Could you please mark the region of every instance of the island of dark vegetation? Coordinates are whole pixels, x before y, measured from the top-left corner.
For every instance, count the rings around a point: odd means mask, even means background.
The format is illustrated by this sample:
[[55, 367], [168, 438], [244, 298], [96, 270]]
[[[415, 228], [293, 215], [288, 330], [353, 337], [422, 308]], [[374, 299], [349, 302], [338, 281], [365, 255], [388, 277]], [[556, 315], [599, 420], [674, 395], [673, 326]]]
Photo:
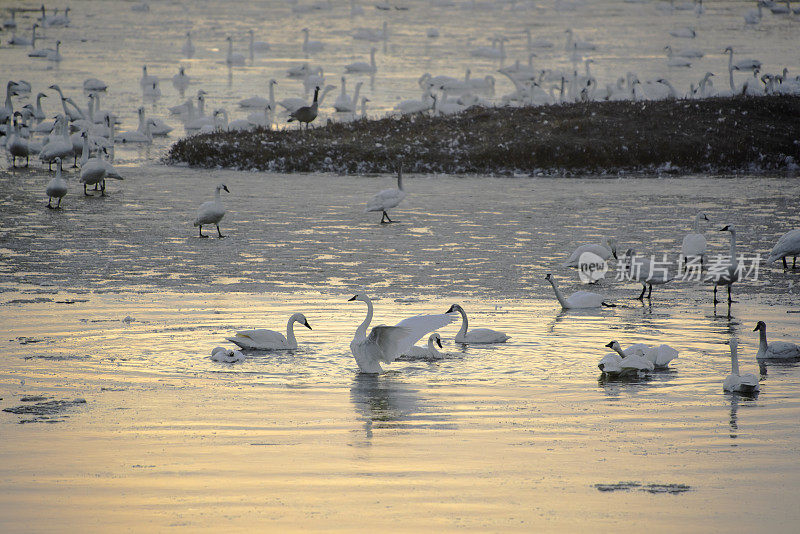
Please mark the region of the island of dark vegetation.
[[306, 132], [295, 130], [274, 131], [265, 129], [201, 134], [179, 140], [168, 150], [167, 163], [204, 167], [283, 172], [392, 173], [400, 160], [408, 172], [462, 174], [598, 174], [667, 172], [682, 173], [750, 173], [795, 170], [800, 159], [800, 96], [773, 95], [762, 97], [715, 98], [700, 100], [670, 100], [647, 102], [595, 102], [533, 107], [474, 108], [457, 115], [437, 117], [413, 116], [323, 124]]

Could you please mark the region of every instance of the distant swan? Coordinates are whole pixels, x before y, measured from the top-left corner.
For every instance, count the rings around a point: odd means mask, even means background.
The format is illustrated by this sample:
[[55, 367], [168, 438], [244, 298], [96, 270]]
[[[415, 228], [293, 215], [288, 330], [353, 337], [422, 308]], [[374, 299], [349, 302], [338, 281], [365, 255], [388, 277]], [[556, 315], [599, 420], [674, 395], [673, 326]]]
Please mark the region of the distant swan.
[[446, 313], [458, 312], [462, 318], [462, 323], [460, 329], [454, 339], [456, 343], [477, 344], [484, 344], [503, 343], [511, 338], [504, 333], [485, 328], [474, 329], [468, 332], [468, 321], [467, 316], [463, 308], [457, 304], [453, 304]]
[[190, 59], [194, 55], [196, 50], [195, 46], [192, 42], [191, 37], [191, 33], [187, 31], [186, 34], [186, 40], [183, 45], [181, 50], [183, 55]]
[[752, 394], [759, 391], [759, 387], [758, 378], [753, 374], [749, 373], [744, 375], [740, 375], [737, 352], [738, 340], [732, 338], [729, 342], [730, 347], [731, 367], [731, 374], [727, 376], [723, 383], [723, 390], [727, 392], [731, 392], [747, 394]]
[[362, 373], [383, 373], [381, 362], [390, 363], [396, 359], [427, 333], [441, 328], [449, 324], [455, 319], [448, 314], [420, 315], [405, 319], [394, 326], [381, 325], [373, 327], [368, 336], [367, 331], [373, 316], [373, 305], [371, 300], [367, 295], [359, 294], [352, 297], [349, 301], [360, 301], [367, 304], [367, 314], [365, 319], [357, 329], [350, 345], [351, 351]]
[[767, 343], [766, 332], [766, 325], [763, 321], [759, 321], [753, 331], [760, 331], [760, 342], [758, 351], [756, 357], [758, 359], [778, 359], [782, 360], [791, 359], [800, 359], [800, 345], [782, 341], [775, 341], [771, 343]]
[[228, 42], [228, 50], [226, 58], [226, 63], [230, 66], [239, 66], [245, 64], [245, 58], [242, 54], [233, 52], [233, 39], [229, 35], [226, 39]]
[[726, 231], [730, 232], [730, 259], [728, 263], [722, 265], [714, 272], [710, 272], [706, 280], [714, 283], [714, 304], [718, 304], [717, 295], [717, 287], [725, 284], [728, 288], [728, 304], [732, 304], [731, 291], [733, 283], [739, 280], [740, 272], [738, 265], [738, 259], [736, 253], [736, 229], [731, 225], [727, 225], [718, 231]]
[[219, 238], [226, 237], [221, 234], [218, 223], [222, 220], [226, 212], [220, 198], [220, 191], [223, 190], [230, 193], [226, 185], [222, 183], [216, 186], [215, 199], [211, 201], [204, 202], [198, 209], [197, 216], [194, 222], [194, 226], [199, 226], [199, 237], [204, 238], [210, 237], [201, 233], [203, 225], [213, 224], [217, 227]]
[[212, 351], [211, 360], [224, 363], [236, 363], [244, 361], [246, 358], [244, 354], [238, 350], [228, 349], [221, 347], [215, 347]]
[[309, 40], [309, 28], [304, 28], [301, 30], [304, 35], [304, 39], [302, 47], [303, 52], [309, 53], [310, 52], [316, 52], [324, 50], [324, 45], [322, 42]]
[[372, 47], [370, 51], [370, 63], [362, 62], [356, 62], [345, 65], [345, 71], [350, 73], [357, 72], [365, 73], [374, 74], [377, 70], [375, 59], [376, 48]]
[[287, 333], [285, 337], [279, 332], [266, 329], [259, 329], [238, 331], [234, 337], [225, 338], [244, 349], [273, 350], [292, 350], [297, 349], [298, 345], [294, 332], [293, 324], [297, 322], [305, 326], [310, 330], [312, 329], [302, 312], [291, 315], [287, 323]]
[[593, 292], [585, 291], [578, 291], [574, 293], [567, 298], [564, 297], [551, 274], [547, 274], [545, 278], [552, 286], [556, 296], [563, 309], [575, 309], [598, 308], [604, 306], [613, 306], [604, 302], [602, 295]]

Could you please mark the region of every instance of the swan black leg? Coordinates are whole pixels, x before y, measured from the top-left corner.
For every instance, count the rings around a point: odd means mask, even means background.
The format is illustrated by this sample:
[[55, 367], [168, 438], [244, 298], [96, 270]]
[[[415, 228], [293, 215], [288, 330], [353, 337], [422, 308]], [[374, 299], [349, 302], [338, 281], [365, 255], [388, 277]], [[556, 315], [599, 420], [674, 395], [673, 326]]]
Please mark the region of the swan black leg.
[[798, 257], [794, 256], [793, 258], [793, 262], [792, 269], [795, 269], [796, 267], [796, 258]]
[[219, 238], [222, 238], [227, 237], [221, 233], [220, 229], [217, 223], [216, 226], [216, 227], [218, 231]]
[[57, 204], [56, 209], [60, 209], [60, 204], [61, 198], [59, 198], [57, 202]]
[[[386, 221], [384, 222], [390, 223], [394, 222], [389, 218], [388, 214], [384, 209], [383, 213], [383, 217], [385, 217]], [[382, 217], [382, 219], [382, 224], [384, 221]]]
[[717, 299], [717, 285], [715, 285], [714, 288], [714, 298], [713, 300], [715, 307], [718, 302], [719, 302]]
[[[51, 204], [52, 197], [49, 197], [48, 199], [48, 203], [47, 207], [50, 209], [54, 209], [52, 205]], [[60, 202], [60, 199], [59, 200]]]
[[101, 184], [100, 185], [101, 196], [106, 196], [105, 193], [105, 180], [102, 180]]
[[85, 182], [84, 185], [84, 195], [87, 196], [91, 196], [87, 191]]
[[639, 296], [638, 298], [637, 296], [637, 300], [643, 301], [645, 292], [647, 288], [647, 287], [644, 283], [642, 289], [642, 290]]
[[209, 236], [202, 234], [202, 225], [199, 225], [199, 237], [201, 238], [205, 238], [209, 237]]
[[786, 258], [785, 255], [782, 259], [784, 271], [788, 269], [787, 261], [786, 263]]
[[649, 288], [647, 299], [650, 300], [652, 292], [652, 283], [651, 285], [650, 283]]

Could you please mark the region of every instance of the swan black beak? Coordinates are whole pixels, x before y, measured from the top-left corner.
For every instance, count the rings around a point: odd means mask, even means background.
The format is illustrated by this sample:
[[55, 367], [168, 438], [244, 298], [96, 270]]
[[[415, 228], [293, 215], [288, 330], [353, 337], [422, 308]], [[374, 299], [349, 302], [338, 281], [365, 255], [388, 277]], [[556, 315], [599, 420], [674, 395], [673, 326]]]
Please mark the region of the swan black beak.
[[228, 186], [224, 186], [223, 184], [223, 188], [226, 192], [230, 193], [230, 192], [227, 187]]
[[613, 345], [615, 341], [613, 341], [609, 342], [609, 343], [604, 346], [610, 348], [613, 346]]
[[358, 295], [353, 296], [352, 298], [348, 299], [348, 303], [350, 301], [353, 301], [357, 299]]
[[310, 330], [313, 330], [309, 323], [307, 321], [303, 324]]
[[453, 305], [444, 313], [451, 313], [455, 311], [455, 305]]
[[720, 229], [719, 231], [728, 231], [729, 229], [729, 225], [726, 225], [726, 226]]
[[443, 348], [442, 345], [440, 338], [436, 338], [436, 344], [437, 344], [439, 348]]
[[550, 280], [551, 278], [551, 274], [548, 273], [545, 277], [545, 280]]

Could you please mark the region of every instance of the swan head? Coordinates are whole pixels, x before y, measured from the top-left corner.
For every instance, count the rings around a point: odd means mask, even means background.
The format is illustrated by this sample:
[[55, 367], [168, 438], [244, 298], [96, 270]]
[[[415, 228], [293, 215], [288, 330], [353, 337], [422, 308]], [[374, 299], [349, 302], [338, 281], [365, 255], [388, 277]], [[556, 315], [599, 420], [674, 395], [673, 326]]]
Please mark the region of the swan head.
[[733, 48], [731, 46], [727, 46], [724, 50], [723, 53], [733, 53]]
[[616, 340], [614, 340], [605, 345], [605, 346], [614, 350], [621, 350], [621, 346], [619, 344]]
[[303, 325], [309, 329], [309, 330], [313, 330], [303, 313], [297, 313], [293, 315], [292, 316], [290, 320], [293, 322], [297, 322]]
[[231, 193], [230, 192], [225, 184], [221, 183], [216, 186], [217, 191], [224, 190], [229, 193]]
[[440, 335], [438, 333], [434, 333], [429, 336], [429, 341], [431, 341], [435, 343], [439, 348], [443, 348]]
[[444, 313], [451, 313], [456, 312], [463, 313], [464, 311], [462, 307], [458, 304], [454, 304]]
[[349, 301], [347, 302], [353, 301], [357, 301], [368, 302], [368, 297], [364, 294], [357, 294], [347, 300]]
[[614, 259], [618, 259], [617, 252], [617, 246], [618, 244], [617, 239], [613, 238], [606, 238], [606, 240], [605, 240], [609, 247], [611, 251], [614, 258]]
[[701, 219], [708, 221], [710, 221], [710, 220], [705, 213], [701, 212], [699, 214], [698, 212], [698, 217]]
[[545, 280], [552, 282], [553, 280], [552, 275], [549, 273], [545, 276]]
[[733, 233], [735, 233], [735, 230], [733, 226], [733, 225], [728, 224], [730, 225], [726, 225], [718, 231], [727, 231]]
[[765, 331], [766, 329], [766, 325], [764, 321], [758, 321], [753, 331], [758, 331], [760, 330]]

